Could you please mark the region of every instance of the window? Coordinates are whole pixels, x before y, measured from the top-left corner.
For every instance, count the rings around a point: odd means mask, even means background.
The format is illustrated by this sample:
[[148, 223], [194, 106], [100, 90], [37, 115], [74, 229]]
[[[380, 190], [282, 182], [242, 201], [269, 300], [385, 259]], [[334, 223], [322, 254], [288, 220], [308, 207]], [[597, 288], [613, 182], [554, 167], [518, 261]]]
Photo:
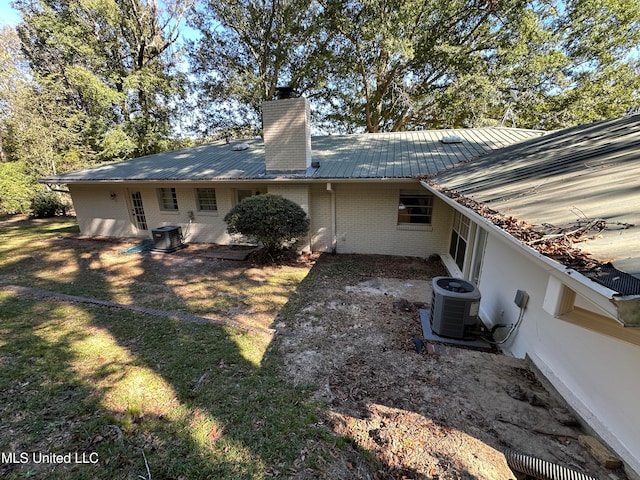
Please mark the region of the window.
[[487, 241], [487, 232], [482, 228], [477, 227], [476, 234], [475, 242], [474, 251], [471, 269], [471, 279], [472, 283], [478, 285], [481, 271], [484, 253]]
[[449, 252], [451, 256], [455, 261], [461, 271], [463, 270], [465, 255], [467, 247], [467, 241], [469, 236], [470, 224], [470, 219], [466, 217], [456, 210], [454, 214], [454, 218], [453, 225], [450, 248]]
[[237, 203], [239, 203], [246, 198], [257, 195], [260, 195], [260, 191], [253, 189], [240, 189], [236, 190], [237, 199]]
[[214, 188], [197, 188], [196, 193], [197, 207], [198, 211], [211, 212], [217, 212], [217, 206], [216, 193]]
[[430, 225], [432, 218], [433, 198], [429, 193], [421, 191], [416, 191], [400, 190], [398, 210], [398, 224], [421, 224]]
[[176, 188], [158, 188], [157, 190], [160, 210], [167, 211], [178, 211], [178, 206], [176, 192]]

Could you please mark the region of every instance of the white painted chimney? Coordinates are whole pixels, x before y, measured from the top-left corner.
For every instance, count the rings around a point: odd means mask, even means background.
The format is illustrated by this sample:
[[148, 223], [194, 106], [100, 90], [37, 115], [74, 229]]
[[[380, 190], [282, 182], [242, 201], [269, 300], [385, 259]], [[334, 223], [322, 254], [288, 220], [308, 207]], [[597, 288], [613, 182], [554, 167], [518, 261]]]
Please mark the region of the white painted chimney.
[[279, 99], [263, 102], [262, 106], [266, 169], [267, 173], [305, 173], [311, 164], [310, 106], [307, 99], [302, 97], [296, 98], [291, 96], [291, 89], [281, 88], [279, 92]]

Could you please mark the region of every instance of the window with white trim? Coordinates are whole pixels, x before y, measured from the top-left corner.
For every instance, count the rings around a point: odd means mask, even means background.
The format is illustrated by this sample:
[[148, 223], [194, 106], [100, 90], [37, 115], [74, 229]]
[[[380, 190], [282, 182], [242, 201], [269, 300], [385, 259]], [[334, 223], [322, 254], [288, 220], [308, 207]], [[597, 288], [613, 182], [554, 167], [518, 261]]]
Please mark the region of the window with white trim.
[[158, 188], [157, 191], [160, 210], [165, 211], [177, 211], [178, 209], [177, 197], [175, 188]]
[[196, 195], [197, 207], [198, 211], [207, 212], [217, 212], [217, 205], [216, 192], [214, 188], [196, 188]]
[[401, 190], [399, 196], [398, 213], [398, 217], [397, 221], [399, 225], [404, 224], [417, 224], [430, 225], [432, 221], [433, 199], [432, 195], [425, 191], [421, 191]]
[[465, 256], [467, 248], [467, 242], [469, 237], [470, 225], [470, 219], [456, 210], [454, 214], [452, 233], [449, 253], [454, 260], [461, 271], [463, 270]]

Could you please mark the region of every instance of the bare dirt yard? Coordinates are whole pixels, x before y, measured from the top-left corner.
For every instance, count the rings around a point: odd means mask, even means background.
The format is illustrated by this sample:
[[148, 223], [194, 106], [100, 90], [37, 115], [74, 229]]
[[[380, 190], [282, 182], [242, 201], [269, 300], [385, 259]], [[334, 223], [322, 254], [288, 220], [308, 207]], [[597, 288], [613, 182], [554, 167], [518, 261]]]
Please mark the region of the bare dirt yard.
[[[276, 327], [282, 338], [281, 351], [284, 358], [283, 374], [294, 383], [316, 385], [315, 397], [328, 405], [323, 421], [329, 429], [344, 439], [350, 448], [331, 449], [321, 469], [323, 478], [360, 479], [515, 479], [501, 452], [508, 448], [602, 479], [626, 479], [622, 470], [606, 470], [578, 443], [578, 436], [584, 434], [559, 398], [545, 389], [525, 361], [498, 354], [439, 346], [417, 353], [413, 338], [421, 336], [418, 308], [430, 300], [429, 280], [434, 276], [446, 274], [440, 262], [397, 257], [341, 255], [321, 257], [299, 290], [294, 309], [279, 318]], [[299, 471], [295, 478], [318, 478], [318, 470]], [[311, 445], [308, 449], [323, 448], [327, 445]]]

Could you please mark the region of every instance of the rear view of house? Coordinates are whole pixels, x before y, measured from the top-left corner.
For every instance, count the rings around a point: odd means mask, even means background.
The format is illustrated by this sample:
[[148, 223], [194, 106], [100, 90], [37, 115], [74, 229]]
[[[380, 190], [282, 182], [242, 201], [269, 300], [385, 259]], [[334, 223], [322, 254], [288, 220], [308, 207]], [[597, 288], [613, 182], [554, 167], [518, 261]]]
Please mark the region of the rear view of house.
[[[151, 229], [172, 224], [182, 227], [187, 242], [231, 243], [223, 218], [236, 203], [249, 196], [273, 192], [297, 202], [310, 216], [311, 228], [303, 247], [313, 251], [417, 256], [440, 255], [452, 275], [476, 283], [481, 291], [480, 317], [487, 326], [496, 326], [496, 337], [505, 353], [529, 358], [592, 430], [615, 450], [630, 469], [640, 473], [640, 413], [636, 407], [640, 392], [640, 378], [635, 371], [640, 363], [640, 114], [545, 134], [537, 131], [503, 128], [464, 129], [338, 136], [310, 137], [309, 107], [305, 98], [287, 98], [264, 103], [264, 138], [198, 146], [46, 178], [42, 182], [69, 185], [82, 234], [149, 238]], [[525, 294], [528, 302], [515, 300]]]
[[[528, 357], [592, 429], [619, 454], [631, 469], [640, 472], [640, 413], [637, 408], [640, 386], [637, 369], [640, 364], [640, 114], [559, 131], [494, 152], [423, 181], [424, 188], [452, 209], [449, 251], [443, 257], [454, 275], [474, 281], [482, 292], [480, 315], [487, 327], [498, 326], [496, 337], [504, 350], [518, 357]], [[519, 291], [528, 293], [527, 308], [520, 308], [515, 300]]]

